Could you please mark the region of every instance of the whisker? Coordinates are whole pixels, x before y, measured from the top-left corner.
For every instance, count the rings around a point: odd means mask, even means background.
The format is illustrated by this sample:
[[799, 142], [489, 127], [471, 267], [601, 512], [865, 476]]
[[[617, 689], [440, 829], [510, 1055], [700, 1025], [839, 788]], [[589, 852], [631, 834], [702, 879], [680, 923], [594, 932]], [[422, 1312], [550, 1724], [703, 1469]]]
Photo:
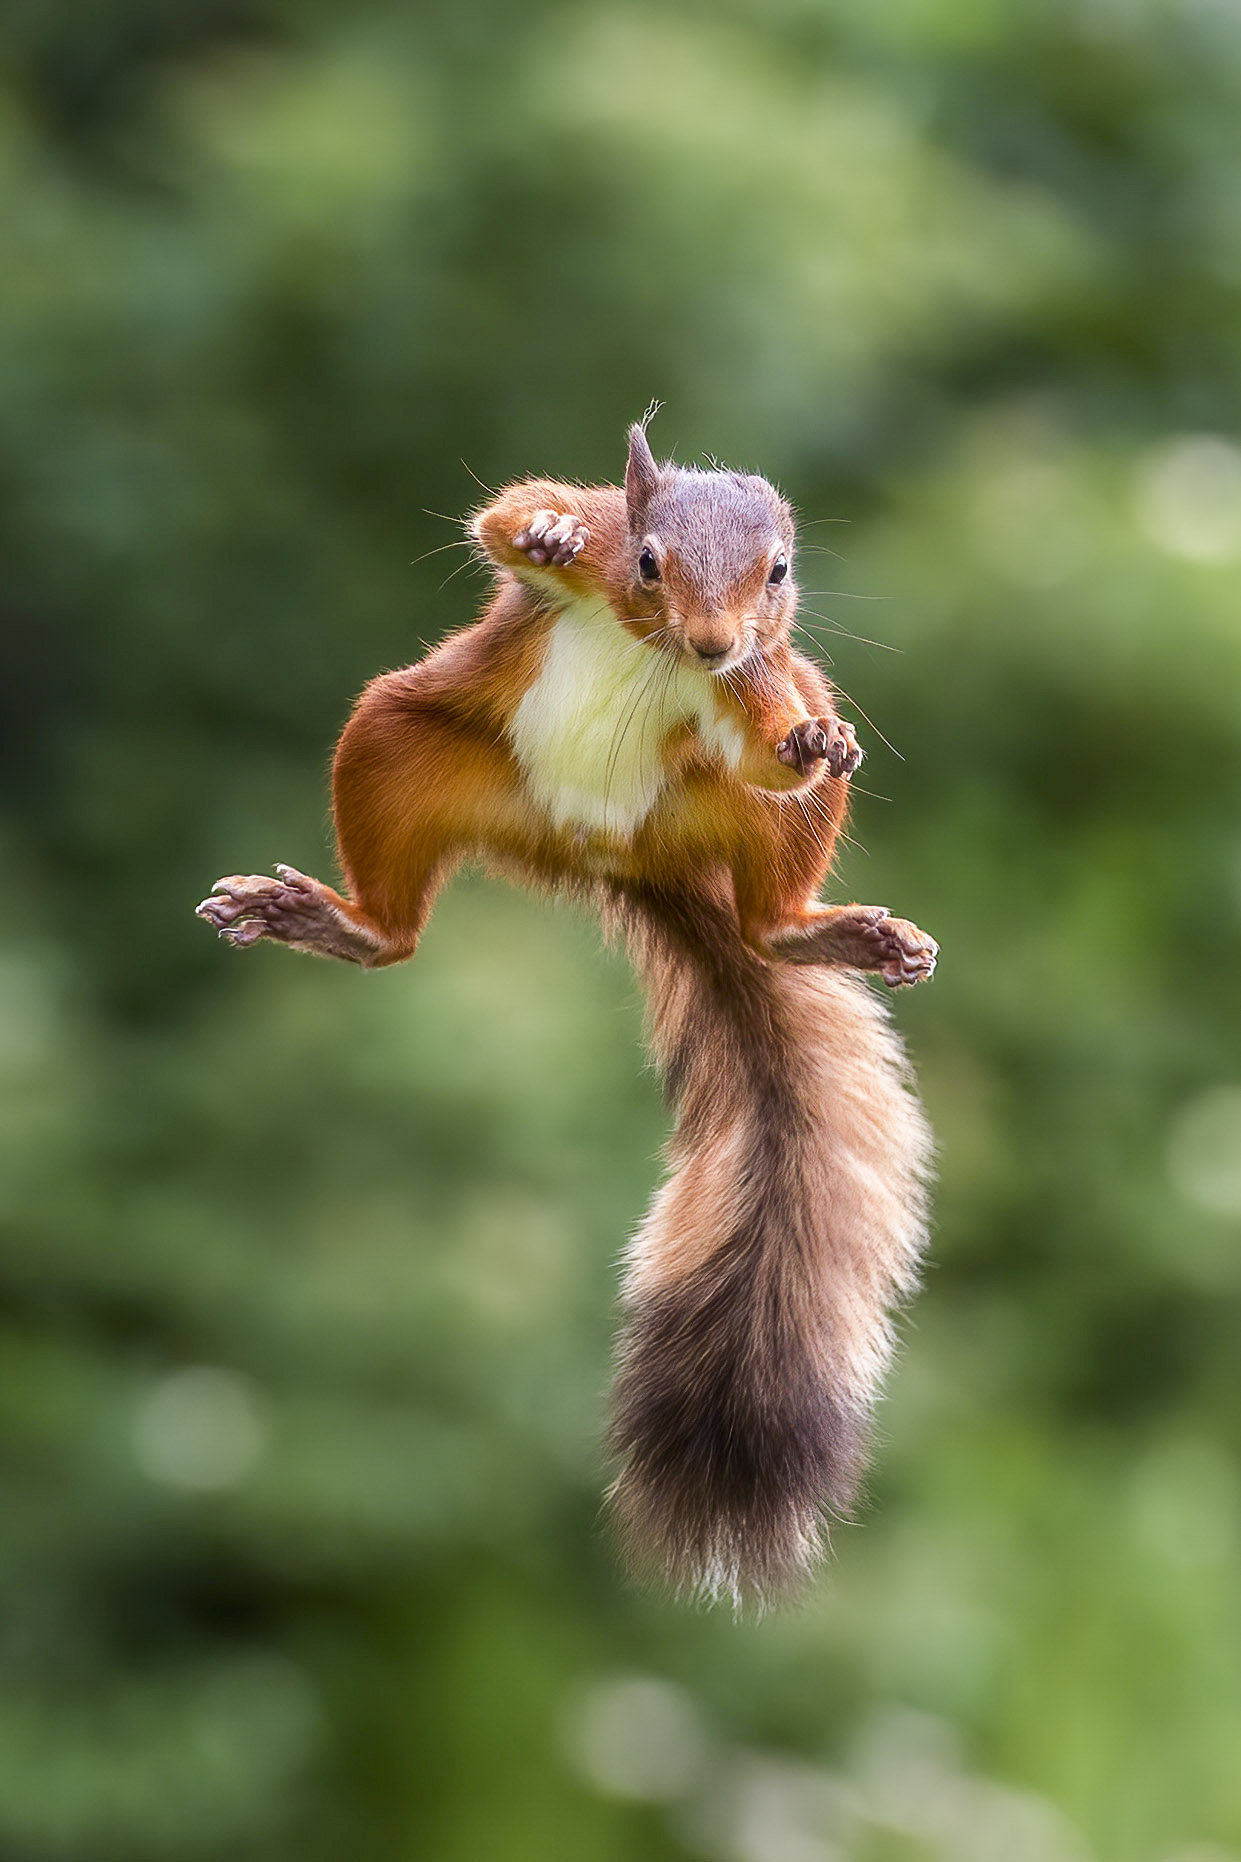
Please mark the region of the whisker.
[[837, 688], [848, 705], [855, 709], [888, 749], [902, 761], [906, 760], [903, 755], [891, 742], [868, 715], [856, 699], [846, 692], [842, 686]]
[[643, 715], [639, 741], [639, 764], [641, 764], [645, 753], [647, 731], [652, 719], [658, 716], [671, 689], [677, 670], [677, 660], [667, 656], [662, 662], [663, 679], [656, 692], [650, 694]]
[[417, 566], [432, 556], [453, 549], [462, 549], [471, 550], [475, 547], [468, 539], [458, 539], [430, 549], [411, 561], [408, 566]]
[[494, 498], [497, 494], [497, 488], [487, 485], [462, 457], [460, 462], [471, 478], [490, 496]]
[[834, 668], [835, 664], [834, 657], [818, 637], [816, 630], [799, 621], [794, 623], [799, 631], [811, 636], [811, 644], [815, 652], [828, 667]]
[[669, 692], [676, 669], [676, 663], [669, 659], [666, 665], [663, 684], [657, 696], [653, 697], [646, 707], [641, 728], [639, 743], [639, 763], [641, 763], [645, 754], [647, 730], [652, 718], [659, 712]]
[[895, 598], [888, 594], [847, 591], [827, 588], [821, 589], [803, 589], [799, 588], [799, 593], [817, 596], [824, 594], [841, 598], [869, 601], [877, 601], [886, 602]]
[[440, 585], [437, 593], [442, 592], [454, 578], [471, 567], [480, 568], [485, 565], [473, 553], [468, 559], [457, 567]]
[[812, 811], [807, 804], [805, 791], [794, 791], [794, 798], [819, 851], [820, 856], [825, 856], [827, 852], [822, 835], [816, 825]]
[[604, 825], [607, 826], [611, 790], [623, 743], [639, 708], [652, 691], [658, 674], [664, 669], [662, 660], [654, 658], [650, 671], [639, 686], [637, 693], [613, 739], [605, 772], [603, 810]]
[[[840, 625], [835, 619], [816, 610], [805, 610], [825, 625], [830, 632], [858, 643], [897, 653], [904, 652], [899, 647], [867, 637], [858, 635]], [[796, 624], [811, 632], [818, 631], [808, 626], [799, 613]]]
[[836, 846], [842, 843], [869, 857], [868, 850], [845, 829], [842, 823], [834, 819], [824, 807], [819, 810], [831, 822], [834, 839], [831, 860], [831, 867], [836, 866]]
[[816, 786], [801, 792], [816, 811], [831, 822], [836, 836], [868, 857], [870, 852], [844, 829], [843, 824], [836, 821], [827, 804], [826, 798]]

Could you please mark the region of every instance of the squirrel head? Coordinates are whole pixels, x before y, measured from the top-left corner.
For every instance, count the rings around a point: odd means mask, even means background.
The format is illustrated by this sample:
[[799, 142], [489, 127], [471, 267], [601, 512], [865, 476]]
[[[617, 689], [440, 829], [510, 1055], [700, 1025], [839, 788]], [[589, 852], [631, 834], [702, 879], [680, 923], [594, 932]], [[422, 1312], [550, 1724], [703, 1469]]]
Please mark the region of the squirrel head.
[[792, 509], [765, 478], [720, 469], [706, 471], [655, 462], [642, 423], [630, 428], [625, 487], [628, 520], [623, 611], [635, 632], [679, 649], [693, 662], [722, 673], [788, 633], [797, 603], [793, 572], [794, 526]]

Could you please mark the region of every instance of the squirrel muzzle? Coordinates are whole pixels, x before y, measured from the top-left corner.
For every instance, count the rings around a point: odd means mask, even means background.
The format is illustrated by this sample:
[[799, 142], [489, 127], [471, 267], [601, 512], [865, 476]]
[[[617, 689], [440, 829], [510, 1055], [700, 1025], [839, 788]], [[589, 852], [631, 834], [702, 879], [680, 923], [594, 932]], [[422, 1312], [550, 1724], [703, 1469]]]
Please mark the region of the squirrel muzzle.
[[681, 619], [680, 630], [686, 653], [712, 670], [723, 670], [743, 656], [744, 628], [729, 615], [713, 615]]

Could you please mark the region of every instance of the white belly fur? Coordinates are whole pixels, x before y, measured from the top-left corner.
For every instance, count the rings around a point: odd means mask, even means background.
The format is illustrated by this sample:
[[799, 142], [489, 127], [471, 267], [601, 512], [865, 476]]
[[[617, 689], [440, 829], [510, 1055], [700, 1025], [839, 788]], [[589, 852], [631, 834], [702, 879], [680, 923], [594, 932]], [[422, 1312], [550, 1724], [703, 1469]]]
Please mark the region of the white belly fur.
[[533, 796], [558, 825], [600, 830], [624, 837], [632, 836], [652, 809], [665, 783], [662, 746], [678, 724], [693, 723], [704, 743], [735, 768], [744, 747], [741, 729], [733, 719], [720, 715], [710, 673], [676, 661], [631, 636], [604, 600], [581, 600], [565, 608], [553, 622], [541, 671], [519, 704], [511, 728], [511, 740]]

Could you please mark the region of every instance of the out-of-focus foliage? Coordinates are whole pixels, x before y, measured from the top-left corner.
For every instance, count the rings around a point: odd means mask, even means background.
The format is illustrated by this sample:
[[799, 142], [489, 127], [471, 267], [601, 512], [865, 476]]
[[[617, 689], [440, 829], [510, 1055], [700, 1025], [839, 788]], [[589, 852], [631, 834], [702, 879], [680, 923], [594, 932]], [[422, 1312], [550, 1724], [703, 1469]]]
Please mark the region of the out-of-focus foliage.
[[[4, 1242], [0, 1851], [14, 1862], [623, 1862], [1225, 1862], [1241, 1854], [1241, 1053], [1241, 456], [1235, 438], [1241, 380], [1241, 14], [1224, 0], [750, 0], [404, 7], [391, 0], [98, 0], [84, 9], [13, 0], [3, 27], [0, 357], [5, 923], [0, 988]], [[598, 1520], [599, 1436], [617, 1251], [652, 1187], [664, 1122], [626, 969], [576, 917], [476, 880], [451, 890], [414, 965], [376, 977], [214, 943], [190, 910], [215, 875], [283, 860], [327, 870], [324, 760], [353, 692], [471, 613], [481, 588], [449, 519], [511, 474], [616, 475], [623, 427], [659, 394], [658, 445], [768, 469], [805, 512], [806, 623], [853, 700], [869, 751], [839, 891], [899, 907], [942, 939], [937, 982], [898, 1006], [943, 1144], [937, 1247], [884, 1412], [873, 1501], [803, 1610], [741, 1627], [628, 1591]]]

